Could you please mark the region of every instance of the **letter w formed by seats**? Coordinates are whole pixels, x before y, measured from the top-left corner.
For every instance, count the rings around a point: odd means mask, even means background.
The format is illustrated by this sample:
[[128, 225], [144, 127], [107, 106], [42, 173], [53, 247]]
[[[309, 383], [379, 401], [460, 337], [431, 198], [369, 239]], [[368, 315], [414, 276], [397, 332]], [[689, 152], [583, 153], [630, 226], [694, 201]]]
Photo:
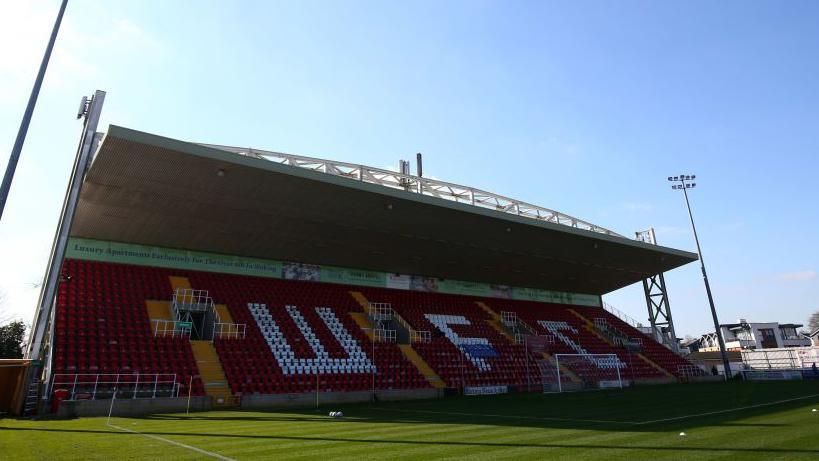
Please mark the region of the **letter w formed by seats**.
[[298, 328], [314, 354], [316, 358], [297, 357], [296, 351], [285, 336], [281, 327], [272, 316], [265, 303], [248, 303], [248, 307], [272, 353], [285, 375], [306, 374], [331, 374], [370, 373], [376, 371], [373, 364], [362, 349], [361, 345], [353, 338], [330, 308], [324, 307], [312, 308], [348, 356], [341, 358], [331, 357], [324, 345], [297, 306], [286, 306], [285, 310]]

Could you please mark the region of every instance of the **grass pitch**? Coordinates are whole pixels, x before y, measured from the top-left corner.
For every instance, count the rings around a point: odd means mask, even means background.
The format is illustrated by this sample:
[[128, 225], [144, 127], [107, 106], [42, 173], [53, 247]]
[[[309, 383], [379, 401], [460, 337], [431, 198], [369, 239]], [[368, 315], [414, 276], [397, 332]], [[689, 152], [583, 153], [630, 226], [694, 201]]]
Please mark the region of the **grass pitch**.
[[[819, 382], [721, 383], [661, 386], [570, 394], [515, 394], [486, 397], [467, 397], [430, 401], [324, 406], [319, 409], [262, 412], [227, 411], [128, 418], [114, 417], [108, 427], [105, 417], [58, 421], [0, 420], [0, 459], [205, 459], [214, 457], [224, 459], [423, 459], [460, 458], [478, 459], [653, 460], [704, 460], [708, 459], [777, 460], [819, 459], [819, 410]], [[327, 412], [341, 409], [346, 415], [341, 419], [328, 418]]]

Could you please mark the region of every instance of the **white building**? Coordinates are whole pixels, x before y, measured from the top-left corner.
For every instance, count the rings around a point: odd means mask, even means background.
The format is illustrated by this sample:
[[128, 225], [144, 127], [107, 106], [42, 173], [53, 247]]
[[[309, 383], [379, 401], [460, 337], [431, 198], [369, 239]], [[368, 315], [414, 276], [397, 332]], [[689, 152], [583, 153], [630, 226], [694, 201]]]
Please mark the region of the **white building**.
[[[741, 318], [737, 324], [722, 324], [720, 327], [725, 343], [726, 350], [731, 351], [782, 348], [811, 347], [811, 340], [799, 334], [797, 330], [802, 324], [780, 324], [776, 322], [758, 323], [750, 323]], [[706, 352], [719, 350], [716, 334], [711, 333], [701, 336], [699, 343], [699, 351]]]

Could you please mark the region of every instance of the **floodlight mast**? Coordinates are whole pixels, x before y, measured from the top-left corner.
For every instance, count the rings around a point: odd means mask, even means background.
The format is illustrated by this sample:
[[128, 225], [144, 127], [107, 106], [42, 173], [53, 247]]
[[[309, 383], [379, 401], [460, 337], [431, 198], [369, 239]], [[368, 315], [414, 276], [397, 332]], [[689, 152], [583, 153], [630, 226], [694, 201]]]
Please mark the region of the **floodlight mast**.
[[2, 217], [16, 169], [34, 110], [55, 43], [65, 11], [68, 0], [63, 0], [56, 19], [33, 86], [18, 132], [0, 187], [0, 219]]
[[694, 220], [687, 192], [687, 190], [695, 187], [696, 183], [686, 181], [691, 181], [696, 179], [696, 175], [681, 175], [677, 176], [669, 176], [667, 181], [676, 182], [680, 184], [673, 184], [671, 189], [678, 190], [682, 190], [684, 195], [687, 208], [695, 239], [698, 254], [701, 265], [701, 270], [712, 315], [715, 331], [724, 368], [725, 378], [727, 380], [731, 371], [717, 313], [715, 307], [702, 253]]

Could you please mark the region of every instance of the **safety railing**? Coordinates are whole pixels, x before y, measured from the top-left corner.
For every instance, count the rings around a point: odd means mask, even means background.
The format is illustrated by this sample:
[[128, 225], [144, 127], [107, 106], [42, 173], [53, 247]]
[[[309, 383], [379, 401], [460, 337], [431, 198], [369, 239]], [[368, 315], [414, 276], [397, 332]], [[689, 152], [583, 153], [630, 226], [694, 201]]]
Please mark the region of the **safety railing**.
[[390, 329], [374, 329], [373, 332], [375, 341], [382, 342], [397, 342], [397, 334], [396, 330]]
[[49, 395], [58, 389], [65, 389], [69, 391], [69, 399], [74, 400], [81, 396], [89, 399], [111, 399], [115, 394], [117, 399], [128, 398], [142, 398], [175, 397], [179, 394], [179, 385], [176, 374], [135, 374], [56, 374], [52, 376]]
[[636, 320], [621, 310], [603, 301], [603, 308], [610, 313], [616, 317], [633, 327], [643, 332], [642, 328], [646, 327], [640, 322]]
[[407, 322], [401, 316], [394, 312], [394, 318], [398, 324], [407, 330], [409, 337], [410, 343], [417, 342], [431, 342], [431, 331], [417, 331]]
[[639, 344], [633, 342], [635, 338], [631, 338], [625, 333], [619, 329], [609, 324], [608, 320], [604, 318], [593, 318], [593, 327], [601, 334], [607, 338], [610, 342], [617, 346], [631, 349], [642, 348], [642, 342], [640, 339]]
[[742, 362], [746, 369], [756, 370], [777, 369], [797, 369], [802, 367], [802, 360], [799, 355], [799, 351], [794, 349], [786, 350], [779, 349], [767, 351], [763, 350], [755, 350], [741, 351]]
[[538, 334], [535, 329], [523, 321], [519, 319], [518, 318], [517, 325], [517, 326], [527, 334], [532, 335], [536, 335]]
[[218, 323], [214, 323], [213, 328], [213, 339], [219, 338], [222, 339], [244, 339], [246, 335], [246, 324], [241, 324], [220, 322]]
[[209, 295], [207, 290], [202, 290], [178, 288], [174, 291], [172, 303], [174, 311], [177, 312], [181, 311], [200, 312], [205, 312], [212, 308], [213, 304], [213, 300]]
[[538, 332], [532, 327], [523, 321], [518, 317], [514, 326], [515, 332], [515, 339], [517, 343], [522, 343], [526, 341], [526, 336], [540, 336]]
[[166, 336], [177, 337], [190, 336], [191, 333], [192, 323], [190, 322], [160, 319], [155, 319], [151, 321], [153, 324], [152, 330], [155, 337], [168, 337]]
[[431, 331], [423, 331], [409, 330], [410, 342], [431, 342]]
[[378, 322], [390, 320], [393, 316], [393, 310], [390, 303], [385, 303], [370, 302], [368, 305], [368, 314], [370, 315], [371, 319]]
[[505, 311], [501, 311], [501, 323], [506, 326], [510, 328], [514, 328], [517, 324], [518, 318], [517, 314], [515, 312]]

